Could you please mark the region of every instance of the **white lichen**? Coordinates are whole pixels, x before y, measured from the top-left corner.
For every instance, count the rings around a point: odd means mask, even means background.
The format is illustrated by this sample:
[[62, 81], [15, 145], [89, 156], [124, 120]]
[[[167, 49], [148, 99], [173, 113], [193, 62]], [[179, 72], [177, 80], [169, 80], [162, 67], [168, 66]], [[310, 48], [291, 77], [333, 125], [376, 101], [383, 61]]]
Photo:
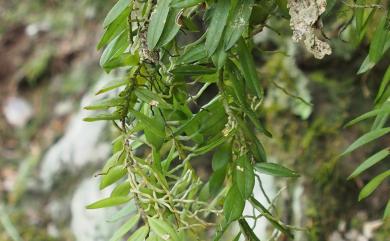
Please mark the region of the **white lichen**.
[[332, 51], [330, 46], [327, 42], [320, 40], [316, 33], [319, 30], [318, 21], [320, 21], [320, 16], [325, 12], [326, 8], [326, 0], [288, 0], [289, 15], [291, 16], [290, 25], [293, 31], [293, 40], [297, 42], [302, 41], [307, 49], [313, 54], [315, 58], [322, 59], [326, 55], [330, 55]]

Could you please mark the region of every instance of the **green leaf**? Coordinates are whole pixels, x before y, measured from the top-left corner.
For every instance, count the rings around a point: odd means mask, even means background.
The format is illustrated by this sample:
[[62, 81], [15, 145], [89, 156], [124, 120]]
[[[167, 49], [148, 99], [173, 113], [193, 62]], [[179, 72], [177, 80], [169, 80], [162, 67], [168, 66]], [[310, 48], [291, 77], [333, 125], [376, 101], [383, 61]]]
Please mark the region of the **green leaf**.
[[253, 0], [242, 0], [244, 1], [239, 1], [239, 3], [237, 3], [232, 15], [228, 22], [225, 33], [224, 40], [224, 48], [225, 50], [229, 50], [238, 40], [241, 36], [245, 29], [248, 27], [249, 23], [249, 19], [251, 15], [252, 9], [254, 2]]
[[230, 143], [225, 143], [223, 144], [217, 148], [213, 156], [212, 161], [212, 169], [215, 171], [226, 168], [227, 164], [231, 161], [232, 157], [232, 148]]
[[131, 235], [127, 241], [144, 241], [146, 236], [149, 232], [149, 230], [148, 226], [144, 225], [146, 226], [143, 226], [138, 229]]
[[383, 219], [387, 220], [388, 219], [390, 218], [390, 200], [388, 200], [384, 213]]
[[254, 171], [252, 165], [250, 161], [246, 155], [242, 156], [236, 160], [236, 165], [233, 172], [234, 172], [234, 178], [235, 184], [237, 187], [243, 198], [244, 199], [246, 199], [250, 197], [252, 193], [254, 186], [255, 182], [255, 178]]
[[370, 111], [352, 120], [346, 124], [346, 127], [353, 125], [359, 122], [367, 119], [370, 118], [374, 117], [380, 114], [390, 113], [390, 106], [383, 106], [383, 107]]
[[124, 80], [119, 80], [121, 81], [111, 81], [97, 92], [96, 95], [98, 95], [104, 93], [105, 93], [112, 90], [120, 87], [127, 84], [128, 82]]
[[216, 70], [215, 68], [199, 65], [179, 65], [181, 66], [176, 66], [172, 71], [171, 69], [171, 73], [176, 75], [189, 76], [203, 75], [212, 74], [216, 72]]
[[247, 241], [260, 241], [253, 231], [251, 227], [249, 225], [246, 220], [242, 218], [238, 220], [241, 230], [245, 237]]
[[212, 138], [204, 145], [200, 147], [193, 152], [195, 155], [199, 155], [204, 154], [212, 150], [220, 145], [225, 142], [228, 138], [230, 136], [231, 136], [234, 131], [232, 131], [227, 135], [229, 136], [220, 135], [218, 135]]
[[127, 172], [127, 170], [121, 165], [117, 166], [116, 166], [110, 169], [106, 175], [104, 175], [100, 184], [100, 188], [101, 190], [117, 181], [123, 177]]
[[378, 62], [383, 55], [384, 46], [389, 36], [389, 32], [385, 27], [386, 22], [387, 20], [386, 16], [383, 16], [374, 34], [372, 41], [370, 45], [369, 53], [369, 57], [370, 61], [375, 63]]
[[[360, 67], [357, 73], [358, 74], [362, 74], [372, 69], [377, 63], [378, 62], [375, 62], [371, 61], [369, 56], [367, 56]], [[387, 52], [387, 51], [390, 47], [390, 41], [387, 41], [385, 44], [384, 49], [383, 47], [382, 55]]]
[[102, 37], [101, 38], [97, 46], [98, 51], [99, 50], [103, 47], [127, 28], [128, 28], [128, 24], [127, 19], [130, 13], [130, 7], [126, 7], [122, 12], [114, 21], [107, 26]]
[[219, 0], [215, 5], [215, 9], [212, 17], [210, 25], [208, 27], [206, 37], [205, 47], [209, 56], [211, 56], [216, 50], [219, 44], [222, 37], [225, 26], [227, 22], [228, 17], [230, 8], [230, 0]]
[[159, 137], [165, 137], [165, 130], [159, 127], [161, 126], [159, 122], [155, 119], [153, 119], [141, 113], [134, 110], [129, 110], [129, 112], [133, 115], [141, 122], [144, 127], [144, 128], [148, 128], [153, 134]]
[[111, 120], [117, 120], [121, 118], [119, 114], [117, 113], [109, 113], [105, 114], [99, 114], [97, 115], [84, 118], [83, 121], [90, 122], [99, 121], [106, 120], [104, 121]]
[[266, 208], [258, 201], [252, 196], [249, 200], [252, 205], [271, 223], [274, 227], [283, 233], [288, 237], [293, 240], [294, 239], [293, 235], [288, 227], [284, 226], [278, 219], [274, 218], [268, 209]]
[[239, 62], [240, 62], [243, 73], [243, 75], [249, 86], [254, 89], [256, 94], [257, 94], [258, 98], [262, 99], [263, 97], [263, 90], [260, 84], [257, 74], [256, 66], [255, 66], [253, 58], [243, 38], [239, 38], [241, 39], [238, 42], [238, 48]]
[[106, 16], [103, 22], [103, 27], [106, 27], [118, 18], [119, 15], [129, 6], [132, 1], [133, 0], [119, 0], [113, 7]]
[[168, 103], [156, 93], [144, 88], [137, 88], [134, 92], [139, 99], [150, 105], [152, 104], [153, 105], [160, 108], [165, 109], [171, 109], [173, 108], [171, 104]]
[[215, 170], [212, 174], [209, 181], [209, 191], [211, 195], [216, 195], [220, 190], [223, 185], [225, 179], [226, 173], [226, 168], [222, 168], [222, 169]]
[[171, 0], [165, 0], [163, 1], [157, 1], [156, 9], [155, 10], [152, 14], [151, 18], [150, 19], [150, 24], [148, 28], [147, 37], [147, 44], [149, 49], [151, 50], [155, 48], [163, 32], [165, 24], [166, 23], [169, 11], [169, 6], [171, 2]]
[[207, 58], [207, 53], [205, 49], [204, 43], [201, 43], [199, 44], [186, 49], [184, 53], [178, 57], [177, 62], [179, 64], [187, 64], [191, 63], [196, 62], [202, 59]]
[[369, 132], [365, 134], [359, 138], [346, 149], [341, 155], [345, 155], [353, 151], [361, 146], [366, 144], [390, 132], [390, 128], [379, 128], [381, 129], [376, 129]]
[[129, 182], [130, 181], [126, 181], [116, 186], [113, 191], [112, 191], [110, 196], [112, 197], [117, 196], [127, 196], [129, 194], [131, 186]]
[[113, 69], [121, 67], [126, 67], [137, 66], [139, 63], [139, 58], [138, 54], [124, 53], [123, 53], [118, 56], [113, 58], [110, 60], [103, 66], [105, 71], [108, 72], [109, 72]]
[[255, 165], [255, 169], [259, 172], [273, 176], [282, 177], [298, 177], [300, 176], [298, 173], [283, 166], [275, 163], [264, 162], [262, 163], [256, 163]]
[[387, 157], [390, 153], [389, 149], [387, 148], [385, 149], [384, 149], [371, 156], [367, 159], [355, 169], [355, 171], [347, 178], [349, 179], [353, 178], [359, 175], [366, 170], [382, 160]]
[[149, 217], [148, 218], [148, 222], [152, 231], [163, 240], [180, 241], [178, 235], [173, 227], [167, 222], [163, 220], [155, 218]]
[[171, 42], [171, 40], [175, 38], [180, 29], [180, 26], [176, 21], [178, 17], [178, 13], [179, 15], [181, 11], [180, 9], [170, 9], [169, 12], [165, 26], [162, 34], [157, 44], [157, 47], [161, 47], [166, 45]]
[[114, 98], [104, 99], [94, 103], [91, 105], [84, 107], [84, 109], [89, 110], [102, 110], [122, 105], [127, 101], [124, 98], [120, 97], [112, 97]]
[[230, 189], [226, 196], [226, 198], [224, 202], [223, 211], [225, 219], [225, 222], [228, 224], [240, 218], [244, 209], [245, 204], [245, 200], [242, 197], [236, 185], [233, 185]]
[[360, 192], [359, 195], [359, 201], [363, 200], [364, 199], [369, 196], [372, 192], [374, 192], [381, 183], [389, 176], [390, 176], [390, 170], [388, 170], [380, 174], [374, 178], [367, 184], [366, 184]]
[[108, 207], [117, 206], [126, 203], [133, 198], [132, 197], [132, 196], [120, 196], [116, 197], [111, 197], [105, 198], [91, 204], [86, 207], [88, 209], [93, 209], [104, 208]]
[[125, 205], [118, 211], [111, 216], [107, 221], [108, 222], [115, 222], [127, 216], [129, 216], [135, 212], [136, 211], [136, 207], [134, 203], [130, 202]]
[[188, 8], [199, 4], [205, 1], [203, 0], [172, 0], [171, 7], [176, 8]]
[[109, 241], [118, 241], [136, 225], [140, 218], [140, 215], [138, 214], [132, 217], [118, 229], [115, 232]]
[[384, 97], [384, 95], [389, 88], [388, 88], [390, 80], [390, 66], [389, 66], [386, 71], [384, 76], [382, 80], [376, 97], [375, 100], [376, 103], [381, 102], [380, 100], [383, 100], [383, 102], [389, 97], [386, 94]]
[[100, 59], [100, 66], [104, 69], [109, 61], [120, 55], [125, 51], [128, 46], [128, 42], [127, 35], [128, 31], [125, 30], [121, 32], [121, 34], [114, 38], [108, 45], [104, 51]]

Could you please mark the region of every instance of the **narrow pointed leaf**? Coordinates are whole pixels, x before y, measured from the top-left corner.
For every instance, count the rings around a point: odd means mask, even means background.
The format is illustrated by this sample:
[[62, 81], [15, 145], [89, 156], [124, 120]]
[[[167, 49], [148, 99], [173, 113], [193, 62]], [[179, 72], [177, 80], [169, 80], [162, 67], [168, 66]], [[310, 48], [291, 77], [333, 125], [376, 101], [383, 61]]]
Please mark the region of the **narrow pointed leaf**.
[[381, 161], [389, 155], [390, 153], [389, 149], [385, 148], [387, 149], [382, 150], [375, 154], [371, 156], [367, 159], [361, 164], [356, 169], [348, 178], [349, 179], [353, 178], [359, 175], [366, 170], [376, 164]]
[[255, 169], [259, 172], [269, 175], [280, 177], [299, 177], [300, 175], [296, 172], [281, 165], [275, 163], [263, 162], [261, 163], [256, 163], [255, 165]]
[[149, 230], [148, 226], [142, 226], [142, 227], [138, 229], [131, 235], [127, 241], [144, 241], [146, 236], [149, 232]]
[[108, 207], [117, 206], [126, 203], [132, 199], [132, 196], [121, 196], [117, 197], [113, 197], [105, 198], [91, 204], [86, 207], [88, 209], [95, 209]]
[[390, 132], [390, 127], [388, 128], [382, 128], [373, 130], [365, 134], [359, 138], [346, 149], [341, 155], [345, 155], [353, 151], [361, 146], [366, 144]]
[[210, 23], [207, 30], [205, 46], [209, 56], [211, 56], [216, 50], [219, 44], [222, 37], [225, 26], [226, 25], [229, 13], [230, 5], [231, 0], [220, 0], [216, 3], [214, 12]]
[[140, 217], [140, 215], [138, 214], [132, 217], [118, 229], [115, 232], [112, 237], [109, 241], [118, 241], [136, 225]]
[[157, 3], [156, 8], [152, 14], [150, 21], [147, 34], [147, 44], [149, 49], [154, 49], [156, 46], [163, 32], [165, 24], [166, 23], [169, 11], [169, 6], [171, 2], [171, 0], [165, 0], [161, 1], [157, 1]]
[[366, 184], [360, 192], [359, 195], [359, 201], [360, 201], [367, 197], [374, 192], [377, 188], [386, 178], [390, 176], [390, 170], [388, 170], [380, 174], [374, 178], [367, 184]]
[[228, 224], [235, 220], [239, 219], [241, 216], [244, 209], [245, 204], [245, 200], [243, 199], [239, 190], [236, 185], [233, 185], [228, 192], [225, 200], [223, 209], [226, 223]]
[[230, 19], [229, 19], [224, 37], [224, 48], [225, 50], [229, 50], [238, 40], [241, 36], [244, 31], [248, 26], [249, 22], [249, 19], [251, 15], [252, 9], [254, 2], [253, 0], [243, 0], [236, 4], [236, 6]]
[[151, 230], [159, 237], [164, 240], [180, 241], [178, 235], [172, 225], [165, 221], [160, 219], [154, 218], [149, 217], [148, 220]]

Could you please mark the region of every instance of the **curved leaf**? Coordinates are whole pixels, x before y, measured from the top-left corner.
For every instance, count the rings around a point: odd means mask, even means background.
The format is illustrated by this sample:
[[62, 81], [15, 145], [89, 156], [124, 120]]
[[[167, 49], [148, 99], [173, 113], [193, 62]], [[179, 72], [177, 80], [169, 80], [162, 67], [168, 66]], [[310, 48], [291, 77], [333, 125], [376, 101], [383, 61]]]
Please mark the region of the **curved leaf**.
[[355, 171], [347, 178], [349, 179], [353, 178], [359, 175], [366, 170], [382, 160], [387, 157], [390, 153], [389, 149], [385, 148], [387, 149], [384, 149], [371, 156], [367, 159], [355, 169]]
[[256, 163], [255, 165], [255, 169], [259, 172], [273, 176], [282, 177], [299, 177], [300, 175], [296, 172], [281, 165], [274, 163], [263, 162], [261, 163]]
[[359, 201], [367, 197], [373, 192], [374, 192], [379, 185], [389, 176], [390, 176], [390, 170], [388, 170], [380, 174], [374, 178], [367, 184], [366, 184], [360, 192], [359, 195]]
[[361, 146], [366, 144], [386, 134], [390, 132], [390, 128], [379, 128], [381, 129], [376, 129], [369, 132], [365, 134], [359, 138], [346, 149], [341, 155], [345, 155], [353, 151]]

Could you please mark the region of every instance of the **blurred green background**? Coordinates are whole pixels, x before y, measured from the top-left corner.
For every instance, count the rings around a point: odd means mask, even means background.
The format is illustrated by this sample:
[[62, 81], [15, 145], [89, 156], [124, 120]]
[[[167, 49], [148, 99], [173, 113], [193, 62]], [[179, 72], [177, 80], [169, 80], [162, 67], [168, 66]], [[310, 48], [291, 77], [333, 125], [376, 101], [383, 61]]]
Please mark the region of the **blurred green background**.
[[[111, 127], [105, 123], [85, 123], [80, 120], [86, 115], [82, 107], [94, 99], [94, 89], [115, 77], [115, 73], [108, 75], [103, 73], [98, 64], [100, 54], [95, 47], [102, 31], [101, 22], [115, 1], [95, 0], [64, 1], [56, 0], [0, 0], [0, 223], [0, 241], [22, 240], [31, 241], [61, 240], [72, 241], [106, 240], [118, 225], [110, 216], [112, 210], [88, 211], [84, 209], [85, 205], [104, 196], [98, 189], [99, 178], [94, 176], [110, 153], [110, 142], [113, 137]], [[358, 46], [341, 40], [337, 31], [350, 19], [351, 13], [333, 0], [335, 10], [325, 17], [325, 33], [332, 39], [333, 55], [322, 60], [315, 60], [300, 46], [291, 41], [288, 21], [275, 18], [269, 22], [279, 33], [266, 29], [254, 39], [260, 45], [255, 54], [262, 82], [266, 89], [265, 109], [267, 123], [274, 135], [273, 140], [265, 140], [267, 152], [271, 159], [284, 163], [302, 174], [296, 181], [277, 179], [270, 179], [267, 187], [272, 193], [282, 190], [277, 200], [280, 215], [286, 222], [306, 229], [298, 234], [296, 240], [322, 240], [339, 241], [390, 240], [390, 224], [381, 220], [383, 210], [389, 196], [389, 182], [383, 184], [373, 196], [361, 202], [357, 202], [359, 190], [371, 177], [388, 167], [388, 162], [383, 162], [356, 180], [347, 182], [346, 178], [362, 160], [380, 146], [390, 144], [390, 136], [355, 152], [351, 156], [341, 159], [336, 158], [344, 148], [369, 128], [370, 123], [364, 123], [344, 130], [343, 125], [353, 117], [370, 109], [385, 68], [390, 62], [388, 56], [369, 74], [357, 77], [356, 73], [369, 48], [364, 42]], [[198, 175], [208, 175], [206, 163], [198, 168]], [[300, 96], [313, 105], [300, 101], [296, 96]]]

